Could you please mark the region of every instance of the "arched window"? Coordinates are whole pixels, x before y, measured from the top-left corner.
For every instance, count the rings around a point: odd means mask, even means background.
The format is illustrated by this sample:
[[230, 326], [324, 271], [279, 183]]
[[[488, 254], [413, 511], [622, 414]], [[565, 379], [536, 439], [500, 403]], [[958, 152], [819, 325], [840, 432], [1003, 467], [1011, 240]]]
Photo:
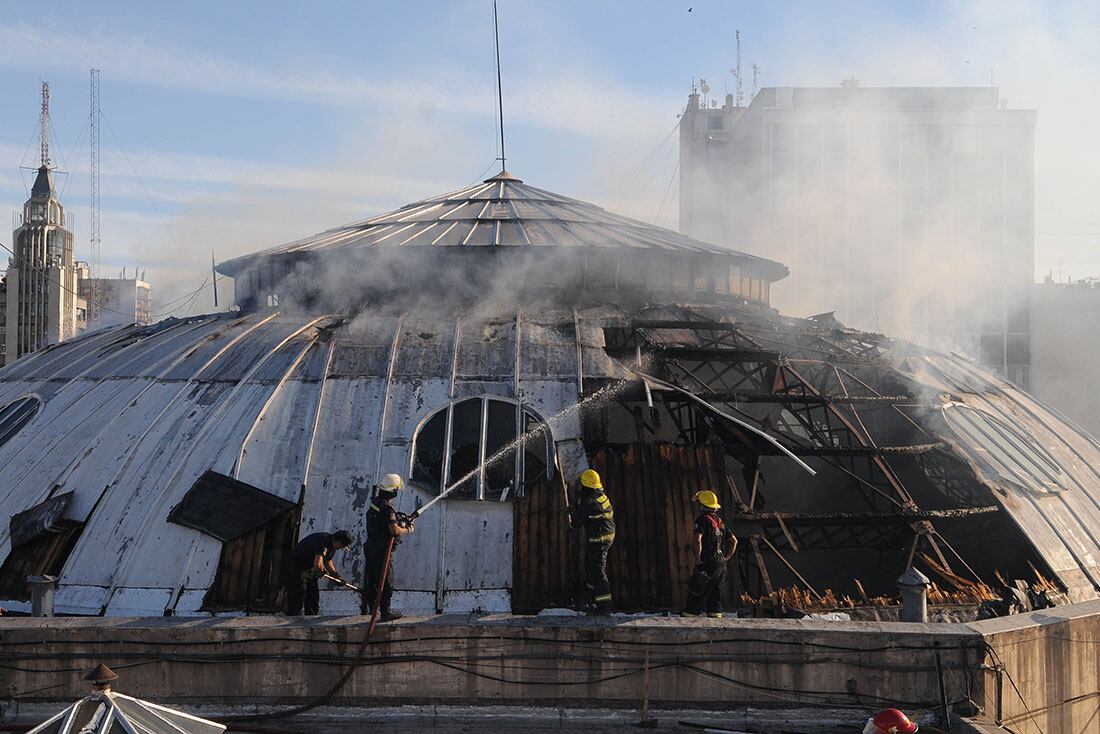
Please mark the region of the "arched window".
[[41, 400], [34, 396], [28, 396], [12, 401], [0, 409], [0, 446], [2, 446], [32, 419], [38, 411], [41, 405]]
[[455, 483], [461, 484], [447, 496], [456, 499], [504, 501], [523, 494], [524, 486], [553, 476], [554, 466], [552, 437], [546, 424], [532, 412], [515, 402], [501, 398], [483, 397], [458, 401], [436, 412], [423, 423], [414, 440], [411, 479], [429, 487], [437, 494]]

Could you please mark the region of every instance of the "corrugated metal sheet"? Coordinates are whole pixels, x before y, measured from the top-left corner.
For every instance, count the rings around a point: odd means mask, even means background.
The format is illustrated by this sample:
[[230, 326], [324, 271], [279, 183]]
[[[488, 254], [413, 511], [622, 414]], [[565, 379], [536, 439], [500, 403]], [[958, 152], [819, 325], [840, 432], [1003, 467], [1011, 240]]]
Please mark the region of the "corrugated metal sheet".
[[[726, 508], [734, 505], [726, 481], [717, 473], [722, 461], [720, 453], [708, 447], [696, 448], [663, 444], [637, 444], [600, 450], [594, 457], [594, 466], [603, 478], [605, 489], [615, 509], [616, 539], [609, 556], [609, 573], [616, 607], [625, 610], [682, 609], [689, 579], [694, 568], [693, 525], [695, 517], [694, 494], [703, 489], [712, 489]], [[726, 576], [726, 584], [732, 584], [732, 573]]]
[[959, 402], [981, 413], [1015, 428], [1060, 470], [1057, 488], [1042, 487], [1045, 477], [1036, 477], [1035, 483], [1028, 483], [1000, 468], [1000, 463], [985, 456], [981, 445], [960, 439], [961, 453], [985, 481], [998, 490], [998, 499], [1053, 571], [1067, 587], [1071, 598], [1077, 601], [1094, 598], [1100, 588], [1100, 447], [1094, 439], [1052, 408], [958, 357], [926, 353], [918, 364], [918, 374], [922, 380], [952, 394]]

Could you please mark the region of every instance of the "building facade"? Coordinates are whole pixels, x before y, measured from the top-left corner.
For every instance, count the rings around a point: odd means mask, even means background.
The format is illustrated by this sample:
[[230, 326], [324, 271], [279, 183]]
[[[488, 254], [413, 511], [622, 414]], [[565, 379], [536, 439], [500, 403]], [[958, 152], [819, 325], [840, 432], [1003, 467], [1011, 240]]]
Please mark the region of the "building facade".
[[[91, 328], [104, 328], [131, 324], [146, 325], [151, 323], [151, 308], [152, 292], [150, 284], [137, 278], [89, 278], [81, 281], [79, 291], [88, 303], [88, 322]], [[94, 291], [98, 299], [91, 298]]]
[[6, 310], [7, 296], [7, 286], [6, 275], [0, 275], [0, 366], [5, 365], [6, 345], [6, 324], [7, 314]]
[[45, 162], [39, 169], [29, 198], [24, 206], [21, 225], [13, 233], [12, 239], [15, 253], [9, 260], [6, 281], [8, 294], [6, 306], [6, 344], [5, 363], [9, 363], [30, 352], [83, 334], [86, 328], [87, 312], [86, 300], [79, 294], [79, 282], [88, 276], [88, 267], [74, 259], [72, 234], [66, 227], [65, 212], [59, 200], [49, 167]]
[[1033, 286], [1031, 302], [1032, 324], [1032, 393], [1053, 405], [1094, 436], [1100, 436], [1100, 376], [1096, 367], [1100, 362], [1100, 343], [1095, 330], [1100, 318], [1100, 288], [1095, 281], [1056, 283], [1049, 281]]
[[1028, 298], [1034, 276], [1034, 110], [1007, 110], [996, 88], [866, 88], [849, 79], [837, 88], [763, 88], [747, 107], [704, 102], [693, 92], [680, 126], [680, 228], [683, 233], [789, 263], [793, 274], [772, 297], [779, 309], [804, 315], [833, 311], [842, 322], [863, 329], [892, 333], [936, 348], [960, 351], [1023, 387], [1031, 385]]

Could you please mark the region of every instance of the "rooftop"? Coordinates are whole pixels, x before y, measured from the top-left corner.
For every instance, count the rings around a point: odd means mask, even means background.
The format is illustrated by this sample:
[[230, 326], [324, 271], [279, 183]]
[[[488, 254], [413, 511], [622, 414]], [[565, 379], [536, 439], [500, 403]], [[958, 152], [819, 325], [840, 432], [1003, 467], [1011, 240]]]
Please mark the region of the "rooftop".
[[782, 264], [681, 235], [675, 231], [606, 211], [602, 207], [531, 186], [504, 170], [485, 181], [295, 241], [222, 263], [218, 270], [231, 276], [256, 258], [279, 255], [352, 251], [381, 247], [473, 246], [482, 247], [554, 247], [649, 250], [670, 253], [701, 253], [733, 256], [758, 262], [778, 280], [788, 273]]

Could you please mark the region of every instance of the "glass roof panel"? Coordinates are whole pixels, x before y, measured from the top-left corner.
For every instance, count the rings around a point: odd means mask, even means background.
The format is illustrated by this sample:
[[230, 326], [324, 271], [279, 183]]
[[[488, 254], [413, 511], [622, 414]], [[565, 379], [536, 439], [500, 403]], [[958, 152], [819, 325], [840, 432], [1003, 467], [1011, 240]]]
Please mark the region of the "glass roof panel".
[[1000, 477], [1038, 492], [1044, 493], [1065, 490], [1067, 486], [1060, 466], [1039, 444], [1002, 420], [988, 413], [960, 403], [950, 403], [943, 408], [943, 415], [948, 423], [963, 440], [963, 447], [989, 467]]

